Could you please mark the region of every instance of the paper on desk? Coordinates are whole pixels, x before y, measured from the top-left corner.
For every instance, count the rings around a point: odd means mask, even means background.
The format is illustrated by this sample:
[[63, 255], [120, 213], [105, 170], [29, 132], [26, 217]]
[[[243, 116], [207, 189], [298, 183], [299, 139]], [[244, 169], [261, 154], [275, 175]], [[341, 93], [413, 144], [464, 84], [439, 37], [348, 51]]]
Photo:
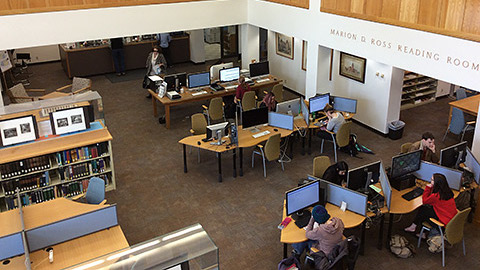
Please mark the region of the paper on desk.
[[381, 191], [381, 188], [376, 187], [373, 183], [372, 185], [368, 186], [378, 193], [382, 192]]
[[160, 76], [156, 75], [151, 75], [153, 76], [148, 76], [150, 80], [154, 82], [162, 80], [162, 78]]

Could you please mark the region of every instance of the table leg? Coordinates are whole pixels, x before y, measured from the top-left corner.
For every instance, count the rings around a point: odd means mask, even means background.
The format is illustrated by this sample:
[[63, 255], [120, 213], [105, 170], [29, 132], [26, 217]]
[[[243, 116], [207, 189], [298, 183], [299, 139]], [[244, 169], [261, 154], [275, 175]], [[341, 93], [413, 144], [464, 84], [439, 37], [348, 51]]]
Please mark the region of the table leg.
[[[290, 140], [291, 142], [289, 143], [290, 145], [290, 158], [293, 159], [293, 152], [295, 137], [293, 134], [291, 137], [290, 135]], [[288, 148], [288, 144], [287, 145], [286, 147]], [[286, 148], [285, 151], [287, 150]]]
[[183, 144], [183, 151], [184, 167], [184, 173], [187, 173], [187, 159], [186, 150], [186, 146], [187, 145]]
[[305, 136], [302, 136], [302, 146], [301, 155], [305, 155], [305, 141], [306, 133]]
[[452, 111], [453, 107], [451, 106], [450, 105], [449, 116], [448, 121], [447, 128], [450, 127], [450, 124], [452, 116]]
[[368, 221], [364, 220], [361, 226], [361, 243], [360, 250], [359, 254], [363, 256], [364, 255], [365, 239], [366, 222]]
[[393, 226], [393, 222], [394, 214], [390, 213], [389, 214], [389, 223], [387, 233], [386, 245], [387, 247], [389, 246], [389, 242], [391, 237], [392, 228]]
[[379, 238], [377, 245], [377, 249], [380, 250], [382, 250], [383, 245], [383, 241], [384, 227], [385, 214], [382, 214], [380, 221]]
[[169, 129], [170, 127], [170, 107], [169, 105], [165, 105], [165, 114], [166, 128]]
[[311, 129], [308, 130], [309, 135], [308, 148], [308, 154], [311, 155], [311, 148], [312, 136], [313, 130]]
[[222, 175], [221, 160], [221, 153], [217, 153], [218, 165], [218, 181], [221, 182], [222, 182]]
[[243, 148], [239, 148], [239, 176], [243, 176]]
[[284, 243], [283, 246], [284, 244], [283, 253], [283, 258], [287, 258], [288, 256], [287, 252], [288, 254], [288, 244]]
[[158, 117], [158, 112], [156, 104], [156, 98], [152, 96], [151, 100], [152, 98], [153, 111], [154, 117]]
[[233, 176], [235, 179], [237, 175], [236, 166], [236, 148], [234, 148], [233, 151]]

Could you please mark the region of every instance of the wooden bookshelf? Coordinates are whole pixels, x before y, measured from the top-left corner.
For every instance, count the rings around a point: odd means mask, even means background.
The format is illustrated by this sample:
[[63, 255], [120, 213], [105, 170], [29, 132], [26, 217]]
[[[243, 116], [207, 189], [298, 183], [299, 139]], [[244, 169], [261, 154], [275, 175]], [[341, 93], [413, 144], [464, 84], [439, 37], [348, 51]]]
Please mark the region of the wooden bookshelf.
[[421, 105], [435, 101], [435, 97], [437, 90], [437, 80], [426, 76], [411, 72], [406, 71], [404, 77], [403, 83], [401, 105], [401, 109], [406, 109]]

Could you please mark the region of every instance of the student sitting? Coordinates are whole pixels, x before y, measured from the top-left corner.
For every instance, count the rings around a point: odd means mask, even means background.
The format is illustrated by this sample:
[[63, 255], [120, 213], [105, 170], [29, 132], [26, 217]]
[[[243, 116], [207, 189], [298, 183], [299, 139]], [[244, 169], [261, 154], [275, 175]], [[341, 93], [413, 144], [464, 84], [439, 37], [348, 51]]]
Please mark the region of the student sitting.
[[340, 161], [328, 167], [324, 173], [322, 177], [322, 179], [338, 185], [343, 185], [341, 184], [346, 183], [348, 170], [348, 166], [346, 162], [342, 161]]
[[435, 147], [435, 143], [433, 134], [429, 132], [426, 132], [422, 134], [422, 138], [420, 141], [413, 143], [409, 150], [409, 152], [421, 149], [423, 152], [421, 158], [423, 160], [428, 162], [437, 163], [439, 162], [439, 158], [436, 154]]
[[246, 83], [245, 78], [244, 76], [240, 76], [238, 80], [238, 85], [236, 89], [236, 94], [234, 100], [235, 103], [241, 102], [242, 98], [245, 93], [246, 92], [251, 90], [249, 85]]
[[328, 122], [326, 126], [320, 128], [320, 130], [317, 135], [321, 138], [324, 139], [331, 140], [332, 138], [330, 134], [325, 130], [327, 130], [336, 134], [344, 122], [345, 124], [345, 119], [341, 113], [335, 111], [332, 107], [329, 107], [325, 109], [325, 114], [326, 114], [328, 118]]
[[264, 97], [259, 107], [267, 107], [269, 111], [274, 111], [276, 110], [276, 106], [277, 102], [276, 102], [274, 94], [272, 92], [268, 92]]

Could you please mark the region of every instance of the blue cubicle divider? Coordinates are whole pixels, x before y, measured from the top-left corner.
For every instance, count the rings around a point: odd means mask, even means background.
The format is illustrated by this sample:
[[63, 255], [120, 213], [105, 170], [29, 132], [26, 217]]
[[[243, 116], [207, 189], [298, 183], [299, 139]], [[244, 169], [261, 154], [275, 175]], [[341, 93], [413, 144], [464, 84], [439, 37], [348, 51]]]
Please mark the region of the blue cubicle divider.
[[293, 130], [294, 124], [294, 119], [293, 115], [289, 115], [280, 113], [273, 112], [269, 112], [268, 117], [268, 122], [269, 126], [277, 127], [290, 130]]
[[107, 207], [91, 212], [53, 223], [44, 226], [31, 229], [26, 231], [28, 242], [28, 247], [31, 252], [37, 250], [73, 239], [99, 231], [105, 229], [118, 225], [118, 222], [116, 212], [116, 205], [112, 205]]
[[0, 260], [3, 260], [12, 257], [24, 254], [24, 248], [21, 231], [17, 233], [5, 236], [0, 238]]
[[473, 155], [473, 154], [467, 146], [467, 153], [466, 155], [464, 164], [471, 170], [474, 175], [474, 178], [478, 185], [479, 183], [480, 185], [480, 164], [477, 160]]
[[412, 173], [419, 179], [430, 182], [431, 178], [434, 173], [438, 173], [443, 174], [446, 178], [450, 188], [457, 190], [460, 190], [462, 178], [462, 172], [458, 170], [453, 169], [439, 165], [424, 161], [421, 161], [420, 169]]
[[335, 205], [340, 207], [343, 201], [347, 203], [347, 210], [357, 213], [361, 215], [365, 216], [367, 212], [367, 202], [368, 196], [364, 194], [351, 190], [329, 182], [324, 180], [320, 180], [327, 183], [327, 202]]
[[385, 200], [388, 210], [390, 210], [391, 201], [392, 197], [392, 189], [390, 185], [389, 180], [386, 174], [385, 170], [383, 166], [383, 163], [381, 163], [380, 166], [380, 175], [379, 180], [381, 184], [383, 193], [385, 198]]

